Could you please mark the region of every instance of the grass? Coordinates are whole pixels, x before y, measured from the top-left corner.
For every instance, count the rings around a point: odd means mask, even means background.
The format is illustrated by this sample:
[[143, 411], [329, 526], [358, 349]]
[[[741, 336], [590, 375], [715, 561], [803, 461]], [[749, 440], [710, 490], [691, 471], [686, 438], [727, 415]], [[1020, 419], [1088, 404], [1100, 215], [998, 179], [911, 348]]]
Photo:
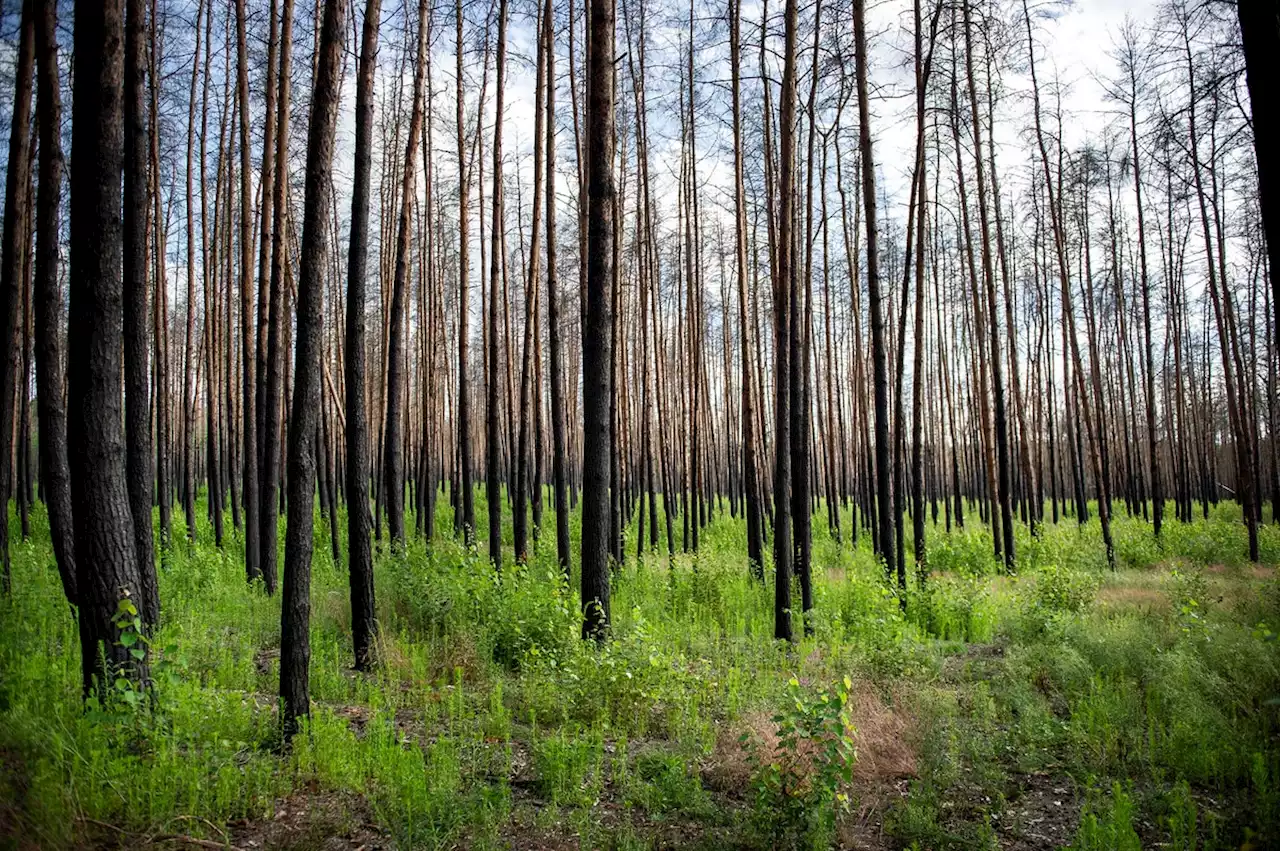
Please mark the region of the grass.
[[[838, 545], [815, 515], [815, 635], [790, 647], [772, 641], [772, 589], [749, 578], [743, 523], [723, 515], [703, 531], [698, 555], [630, 555], [613, 576], [614, 637], [602, 650], [580, 642], [577, 592], [559, 579], [552, 534], [541, 535], [528, 566], [494, 573], [486, 558], [446, 536], [375, 558], [381, 638], [376, 672], [352, 673], [346, 569], [330, 560], [327, 522], [318, 523], [312, 591], [312, 719], [291, 750], [281, 751], [276, 734], [279, 602], [246, 585], [236, 537], [217, 551], [201, 512], [200, 544], [166, 552], [160, 576], [163, 618], [152, 645], [163, 664], [152, 707], [87, 711], [80, 695], [77, 629], [59, 589], [43, 514], [33, 515], [32, 538], [13, 545], [13, 596], [0, 602], [0, 848], [137, 847], [175, 834], [241, 848], [371, 847], [763, 848], [757, 790], [792, 709], [849, 678], [848, 710], [858, 756], [850, 781], [833, 780], [850, 802], [831, 830], [786, 832], [794, 845], [887, 848], [1260, 848], [1280, 844], [1280, 579], [1280, 528], [1262, 529], [1263, 565], [1247, 565], [1239, 516], [1223, 505], [1188, 526], [1168, 522], [1158, 543], [1141, 520], [1116, 516], [1118, 571], [1106, 570], [1097, 524], [1048, 526], [1037, 540], [1019, 526], [1019, 574], [1004, 576], [986, 529], [929, 527], [930, 578], [900, 605], [864, 538]], [[804, 761], [793, 795], [811, 795], [825, 777], [822, 740], [796, 745]], [[451, 529], [447, 500], [441, 499], [436, 529]]]

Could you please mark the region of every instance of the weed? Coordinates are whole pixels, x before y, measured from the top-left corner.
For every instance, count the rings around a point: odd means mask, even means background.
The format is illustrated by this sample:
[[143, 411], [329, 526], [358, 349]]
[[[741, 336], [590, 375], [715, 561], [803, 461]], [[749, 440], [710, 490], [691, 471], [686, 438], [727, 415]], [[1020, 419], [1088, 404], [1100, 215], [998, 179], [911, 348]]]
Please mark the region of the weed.
[[1134, 807], [1130, 795], [1125, 792], [1119, 783], [1113, 783], [1109, 795], [1094, 795], [1086, 806], [1076, 838], [1071, 847], [1071, 851], [1141, 851], [1141, 843], [1133, 825]]

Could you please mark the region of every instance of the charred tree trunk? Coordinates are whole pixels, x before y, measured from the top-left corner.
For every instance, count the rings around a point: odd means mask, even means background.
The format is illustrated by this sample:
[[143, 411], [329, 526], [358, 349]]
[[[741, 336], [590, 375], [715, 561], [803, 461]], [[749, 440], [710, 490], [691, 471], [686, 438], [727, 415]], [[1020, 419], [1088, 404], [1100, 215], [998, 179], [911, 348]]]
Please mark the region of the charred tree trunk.
[[499, 385], [500, 375], [499, 342], [501, 311], [499, 298], [505, 265], [505, 242], [504, 238], [502, 135], [505, 80], [507, 0], [499, 0], [496, 60], [496, 75], [495, 122], [493, 148], [493, 180], [488, 315], [488, 372], [486, 418], [486, 487], [489, 557], [495, 568], [500, 569], [502, 564], [501, 537], [502, 504], [501, 500], [502, 460], [499, 429], [500, 417]]
[[894, 519], [892, 515], [889, 421], [889, 395], [887, 353], [880, 281], [875, 172], [870, 123], [869, 85], [867, 75], [865, 0], [854, 0], [854, 19], [859, 121], [859, 144], [861, 161], [863, 201], [865, 207], [866, 269], [872, 341], [873, 380], [875, 412], [874, 419], [874, 444], [879, 555], [884, 559], [887, 570], [892, 570], [897, 561]]
[[607, 637], [610, 621], [609, 553], [610, 549], [610, 488], [613, 438], [610, 416], [610, 401], [612, 396], [614, 251], [615, 203], [614, 158], [615, 0], [590, 0], [589, 33], [587, 49], [586, 161], [587, 201], [586, 303], [583, 348], [583, 390], [584, 444], [583, 448], [581, 597], [584, 615], [582, 638], [603, 642]]
[[[283, 0], [280, 33], [278, 92], [273, 178], [271, 198], [272, 214], [271, 266], [267, 313], [266, 363], [263, 430], [263, 459], [260, 520], [262, 525], [261, 550], [264, 581], [269, 594], [275, 592], [278, 558], [278, 522], [280, 510], [281, 411], [286, 383], [284, 374], [285, 344], [281, 338], [285, 332], [285, 299], [287, 252], [288, 143], [290, 111], [291, 58], [294, 0]], [[268, 203], [264, 193], [264, 210]]]
[[569, 521], [566, 418], [564, 395], [564, 361], [561, 325], [557, 261], [556, 222], [555, 139], [555, 49], [553, 7], [552, 0], [545, 0], [543, 37], [546, 52], [547, 98], [546, 205], [546, 245], [549, 355], [550, 405], [552, 440], [552, 471], [556, 525], [557, 558], [567, 582], [571, 572], [571, 546], [569, 532]]
[[237, 96], [240, 115], [241, 212], [240, 227], [240, 294], [242, 345], [241, 357], [242, 413], [243, 442], [242, 447], [242, 480], [245, 515], [245, 556], [246, 578], [250, 582], [261, 578], [259, 477], [257, 420], [255, 410], [256, 377], [254, 373], [253, 272], [251, 157], [249, 138], [250, 118], [245, 0], [236, 0], [237, 51]]
[[126, 16], [124, 125], [125, 129], [124, 169], [123, 256], [125, 389], [128, 487], [134, 526], [135, 547], [142, 593], [140, 604], [144, 624], [152, 629], [158, 622], [160, 605], [154, 562], [152, 511], [153, 490], [150, 425], [147, 249], [146, 244], [148, 143], [144, 94], [146, 17], [142, 0], [127, 0]]
[[749, 331], [747, 304], [747, 227], [744, 177], [741, 102], [741, 69], [740, 0], [731, 0], [730, 25], [732, 76], [732, 98], [734, 138], [735, 212], [735, 254], [741, 347], [742, 436], [744, 504], [746, 518], [749, 568], [754, 576], [763, 582], [763, 534], [754, 431], [755, 414], [753, 409], [750, 355], [754, 349]]
[[86, 695], [108, 676], [123, 676], [140, 683], [146, 680], [146, 645], [135, 643], [140, 660], [120, 641], [120, 613], [131, 620], [138, 615], [135, 600], [142, 598], [126, 474], [121, 352], [123, 348], [122, 223], [124, 20], [122, 0], [77, 0], [74, 27], [75, 90], [73, 100], [70, 227], [69, 398], [68, 439], [73, 490], [83, 684]]
[[349, 569], [355, 668], [366, 671], [371, 664], [377, 630], [368, 500], [369, 443], [366, 405], [366, 278], [368, 243], [370, 177], [372, 166], [373, 91], [381, 0], [367, 0], [364, 17], [356, 97], [355, 171], [353, 184], [345, 336], [345, 459]]
[[306, 171], [306, 188], [297, 295], [296, 365], [288, 451], [288, 516], [282, 598], [280, 679], [281, 721], [286, 741], [298, 731], [299, 719], [309, 715], [309, 659], [310, 574], [313, 543], [315, 468], [314, 441], [318, 424], [322, 375], [323, 289], [329, 234], [326, 218], [330, 207], [332, 159], [341, 80], [341, 60], [346, 0], [326, 0], [313, 87]]
[[424, 74], [427, 58], [430, 7], [427, 0], [420, 0], [413, 88], [400, 198], [394, 273], [390, 310], [386, 386], [387, 399], [384, 438], [384, 477], [389, 538], [393, 549], [402, 550], [405, 543], [403, 425], [404, 380], [406, 369], [405, 306], [409, 261], [410, 226], [414, 199], [416, 171], [415, 165], [422, 124]]
[[62, 337], [62, 295], [57, 273], [59, 246], [59, 214], [62, 172], [60, 83], [57, 56], [56, 3], [40, 3], [35, 18], [39, 152], [34, 278], [33, 284], [37, 383], [37, 406], [42, 485], [48, 513], [53, 548], [63, 588], [69, 602], [77, 604], [77, 577], [67, 437], [67, 415], [64, 398], [65, 369]]
[[1273, 0], [1239, 0], [1237, 8], [1241, 31], [1252, 117], [1252, 124], [1258, 174], [1258, 196], [1266, 239], [1269, 272], [1272, 288], [1272, 307], [1275, 339], [1280, 340], [1280, 160], [1280, 69], [1275, 58], [1280, 54], [1280, 11]]
[[790, 360], [797, 355], [792, 348], [792, 311], [795, 207], [794, 169], [795, 159], [796, 62], [798, 15], [797, 0], [786, 0], [784, 7], [784, 60], [779, 109], [778, 215], [773, 250], [773, 271], [775, 346], [775, 459], [774, 484], [775, 520], [774, 533], [775, 593], [774, 610], [775, 638], [792, 641], [791, 592], [794, 553], [792, 531], [792, 486], [791, 379], [794, 374]]
[[35, 60], [35, 28], [33, 0], [24, 0], [21, 20], [5, 193], [2, 244], [0, 248], [0, 324], [0, 420], [0, 559], [3, 568], [2, 585], [4, 594], [10, 593], [11, 575], [9, 540], [8, 507], [13, 476], [15, 396], [18, 367], [24, 257], [27, 251], [27, 201], [31, 167], [31, 94]]

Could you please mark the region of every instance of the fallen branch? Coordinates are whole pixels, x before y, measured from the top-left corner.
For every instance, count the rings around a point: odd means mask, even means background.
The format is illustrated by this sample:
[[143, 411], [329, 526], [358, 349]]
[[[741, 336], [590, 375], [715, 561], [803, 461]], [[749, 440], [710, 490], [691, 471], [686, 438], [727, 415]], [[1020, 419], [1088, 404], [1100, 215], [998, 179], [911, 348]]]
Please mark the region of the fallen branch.
[[[145, 845], [173, 842], [184, 843], [196, 847], [212, 849], [219, 851], [245, 851], [227, 841], [220, 842], [198, 838], [182, 834], [160, 834], [146, 839], [140, 844]], [[125, 837], [133, 835], [119, 826], [88, 817], [80, 816], [78, 821], [114, 831]]]

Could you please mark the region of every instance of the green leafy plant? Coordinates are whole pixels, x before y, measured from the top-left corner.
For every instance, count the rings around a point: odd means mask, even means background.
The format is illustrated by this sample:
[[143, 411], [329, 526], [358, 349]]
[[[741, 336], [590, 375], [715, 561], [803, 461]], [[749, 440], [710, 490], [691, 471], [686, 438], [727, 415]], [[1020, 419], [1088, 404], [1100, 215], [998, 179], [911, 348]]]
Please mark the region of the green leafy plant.
[[771, 847], [825, 847], [833, 833], [837, 815], [849, 808], [850, 799], [844, 788], [851, 781], [856, 755], [853, 725], [847, 708], [852, 683], [848, 678], [815, 696], [808, 695], [794, 676], [788, 683], [786, 707], [771, 719], [777, 724], [776, 741], [770, 748], [744, 734], [741, 742], [749, 751], [748, 762], [752, 769], [753, 816], [762, 837], [767, 837]]
[[111, 621], [119, 633], [114, 645], [125, 650], [129, 661], [115, 664], [102, 652], [101, 664], [104, 674], [103, 681], [99, 683], [89, 707], [90, 720], [102, 722], [115, 722], [127, 720], [130, 716], [146, 707], [147, 701], [146, 662], [150, 641], [144, 630], [139, 612], [126, 591], [120, 598]]
[[1209, 588], [1207, 579], [1201, 568], [1194, 566], [1188, 569], [1175, 568], [1170, 575], [1167, 583], [1178, 620], [1184, 632], [1190, 632], [1203, 626], [1205, 622], [1206, 608], [1209, 602]]
[[1084, 571], [1051, 564], [1042, 569], [1037, 580], [1032, 604], [1043, 612], [1051, 614], [1066, 613], [1079, 613], [1091, 605], [1099, 586], [1098, 578]]

